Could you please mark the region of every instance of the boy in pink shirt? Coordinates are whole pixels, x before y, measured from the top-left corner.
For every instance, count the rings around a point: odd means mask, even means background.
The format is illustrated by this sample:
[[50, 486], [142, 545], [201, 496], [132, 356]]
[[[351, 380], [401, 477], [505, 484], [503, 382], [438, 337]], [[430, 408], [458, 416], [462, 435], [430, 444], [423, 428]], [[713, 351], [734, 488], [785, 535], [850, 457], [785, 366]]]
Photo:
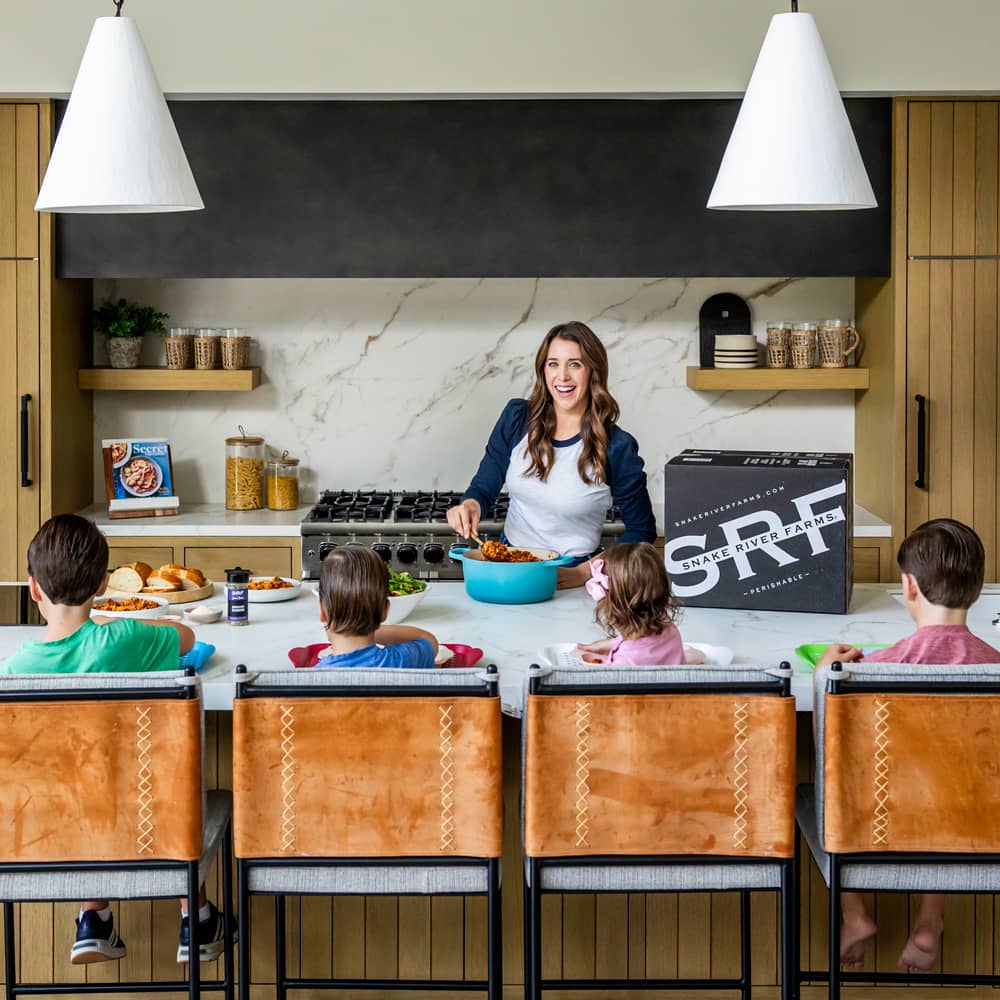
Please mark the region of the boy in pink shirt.
[[[966, 625], [967, 612], [982, 590], [986, 555], [980, 538], [970, 527], [951, 519], [939, 518], [920, 525], [903, 540], [897, 556], [907, 609], [918, 630], [891, 646], [865, 655], [855, 647], [840, 644], [828, 647], [818, 665], [856, 661], [937, 665], [1000, 664], [1000, 652], [973, 634]], [[915, 923], [897, 963], [902, 971], [928, 971], [937, 959], [943, 927], [943, 894], [923, 894]], [[862, 895], [858, 893], [842, 894], [841, 961], [849, 970], [863, 967], [865, 942], [875, 934], [877, 925], [865, 909]]]

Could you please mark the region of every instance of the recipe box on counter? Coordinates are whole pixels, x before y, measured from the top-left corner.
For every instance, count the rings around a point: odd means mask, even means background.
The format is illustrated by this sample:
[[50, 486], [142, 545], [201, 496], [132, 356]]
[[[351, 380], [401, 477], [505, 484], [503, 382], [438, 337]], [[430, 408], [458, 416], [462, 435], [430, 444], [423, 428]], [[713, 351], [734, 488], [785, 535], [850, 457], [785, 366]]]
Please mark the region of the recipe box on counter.
[[853, 584], [853, 510], [852, 455], [848, 453], [818, 453], [685, 450], [665, 465], [665, 561], [673, 593], [685, 606], [805, 612], [847, 613]]

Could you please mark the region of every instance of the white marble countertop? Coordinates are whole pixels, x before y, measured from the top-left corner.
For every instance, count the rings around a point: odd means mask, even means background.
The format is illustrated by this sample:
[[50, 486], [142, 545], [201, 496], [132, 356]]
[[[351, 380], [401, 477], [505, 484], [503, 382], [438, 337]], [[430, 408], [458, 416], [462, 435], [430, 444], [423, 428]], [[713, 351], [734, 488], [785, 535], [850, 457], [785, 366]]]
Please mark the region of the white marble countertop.
[[[841, 641], [860, 645], [892, 642], [912, 632], [914, 626], [898, 596], [898, 587], [882, 584], [856, 585], [849, 615], [804, 614], [690, 608], [683, 612], [679, 625], [685, 641], [727, 646], [735, 652], [735, 662], [775, 665], [786, 659], [797, 669], [792, 688], [800, 711], [812, 710], [811, 672], [794, 655], [795, 647], [806, 642]], [[431, 631], [442, 641], [464, 643], [484, 649], [482, 664], [495, 663], [499, 667], [505, 711], [515, 712], [522, 700], [526, 671], [543, 647], [554, 643], [586, 641], [601, 637], [593, 618], [593, 603], [584, 590], [558, 592], [552, 600], [536, 605], [504, 606], [477, 603], [468, 598], [461, 582], [436, 582], [407, 621]], [[217, 651], [201, 675], [207, 709], [230, 710], [234, 694], [233, 671], [240, 662], [252, 669], [291, 669], [286, 653], [290, 648], [324, 641], [315, 594], [306, 586], [293, 601], [250, 605], [250, 625], [235, 628], [223, 622], [196, 627], [198, 638], [215, 646]], [[1000, 608], [1000, 587], [990, 585], [970, 611], [970, 629], [991, 643], [998, 637], [991, 623]], [[28, 638], [40, 636], [40, 627], [0, 627], [0, 661]], [[205, 603], [223, 606], [220, 587], [216, 596]]]
[[[301, 507], [293, 511], [272, 511], [268, 510], [245, 512], [228, 511], [223, 504], [182, 504], [181, 513], [176, 516], [120, 519], [109, 519], [105, 504], [93, 504], [78, 513], [96, 523], [106, 536], [142, 536], [159, 537], [182, 536], [231, 536], [296, 537], [300, 536], [299, 525], [311, 507]], [[891, 537], [892, 530], [890, 525], [862, 507], [854, 505], [854, 537]], [[662, 524], [662, 504], [658, 510], [658, 523]]]
[[122, 536], [175, 537], [180, 536], [289, 537], [300, 538], [300, 524], [311, 507], [305, 506], [287, 511], [260, 510], [256, 511], [229, 511], [224, 504], [182, 504], [179, 514], [173, 516], [117, 519], [109, 518], [106, 504], [93, 504], [77, 513], [95, 522], [105, 536], [109, 537]]

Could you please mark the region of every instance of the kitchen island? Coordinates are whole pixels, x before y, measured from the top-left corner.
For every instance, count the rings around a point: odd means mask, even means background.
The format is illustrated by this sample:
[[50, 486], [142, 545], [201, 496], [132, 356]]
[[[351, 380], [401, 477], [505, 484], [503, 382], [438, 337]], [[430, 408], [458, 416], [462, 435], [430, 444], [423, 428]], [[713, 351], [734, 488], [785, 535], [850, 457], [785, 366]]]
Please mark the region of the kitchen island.
[[[725, 893], [546, 896], [543, 903], [546, 977], [697, 977], [733, 975], [738, 959], [738, 898]], [[288, 900], [291, 974], [420, 978], [430, 977], [481, 978], [485, 968], [485, 903], [483, 899], [454, 897], [306, 897]], [[847, 616], [693, 609], [684, 610], [679, 625], [686, 640], [731, 647], [740, 663], [795, 663], [794, 693], [800, 710], [811, 708], [811, 674], [792, 652], [799, 643], [828, 640], [868, 644], [892, 642], [913, 629], [896, 587], [884, 585], [858, 585]], [[544, 645], [597, 638], [591, 598], [582, 590], [562, 592], [543, 604], [511, 607], [478, 604], [468, 599], [461, 583], [437, 582], [407, 621], [433, 631], [443, 642], [463, 642], [484, 649], [483, 663], [497, 663], [508, 712], [514, 711], [529, 667]], [[222, 623], [196, 628], [198, 638], [217, 647], [201, 678], [207, 705], [206, 772], [211, 787], [231, 787], [233, 670], [239, 662], [251, 669], [290, 669], [287, 649], [324, 640], [316, 598], [308, 583], [293, 601], [250, 606], [250, 625], [238, 628]], [[21, 908], [20, 931], [25, 972], [38, 979], [85, 974], [90, 977], [170, 974], [177, 930], [175, 902], [115, 904], [129, 947], [129, 966], [70, 967], [65, 963], [76, 909], [73, 904], [35, 904]], [[522, 982], [519, 800], [520, 774], [520, 725], [509, 717], [504, 723], [505, 862], [503, 963], [506, 984]], [[944, 962], [948, 970], [993, 968], [994, 898], [950, 897], [946, 914]], [[761, 997], [776, 997], [779, 963], [777, 902], [773, 893], [752, 894], [752, 977]], [[827, 892], [811, 865], [802, 888], [802, 953], [815, 969], [825, 968]], [[253, 999], [273, 996], [273, 909], [267, 899], [254, 899]], [[878, 900], [878, 918], [884, 929], [873, 951], [878, 968], [892, 969], [908, 919], [906, 896], [883, 896]], [[996, 635], [991, 621], [1000, 608], [1000, 588], [991, 585], [970, 612], [970, 628], [988, 642]], [[6, 656], [38, 628], [11, 627], [0, 630], [0, 659]], [[806, 779], [810, 765], [810, 717], [800, 715], [799, 776]], [[220, 587], [208, 604], [224, 605]]]

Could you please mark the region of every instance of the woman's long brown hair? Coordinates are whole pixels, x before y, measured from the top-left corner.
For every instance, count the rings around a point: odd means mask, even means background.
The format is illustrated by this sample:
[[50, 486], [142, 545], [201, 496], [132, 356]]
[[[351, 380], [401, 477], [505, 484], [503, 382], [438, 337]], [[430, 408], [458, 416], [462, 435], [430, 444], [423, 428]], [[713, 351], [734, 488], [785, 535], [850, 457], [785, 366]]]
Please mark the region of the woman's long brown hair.
[[580, 477], [585, 483], [603, 483], [607, 477], [607, 451], [610, 434], [620, 415], [620, 407], [607, 389], [608, 359], [604, 345], [587, 325], [577, 320], [554, 326], [547, 334], [539, 348], [535, 360], [536, 381], [528, 402], [529, 426], [527, 444], [527, 454], [531, 461], [526, 475], [535, 475], [545, 482], [554, 462], [553, 442], [556, 426], [556, 416], [553, 401], [546, 382], [545, 367], [551, 342], [558, 338], [572, 342], [579, 347], [582, 361], [590, 368], [589, 404], [581, 420], [580, 432], [583, 446], [578, 465]]

